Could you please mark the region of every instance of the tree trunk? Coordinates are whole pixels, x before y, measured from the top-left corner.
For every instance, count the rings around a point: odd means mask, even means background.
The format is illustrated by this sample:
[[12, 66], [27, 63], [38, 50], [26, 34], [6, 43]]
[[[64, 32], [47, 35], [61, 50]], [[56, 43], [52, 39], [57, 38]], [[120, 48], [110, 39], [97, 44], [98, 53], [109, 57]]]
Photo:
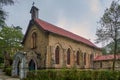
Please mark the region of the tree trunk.
[[113, 57], [114, 55], [113, 61], [113, 65], [112, 69], [114, 72], [115, 68], [116, 57], [117, 49], [117, 39], [115, 39], [114, 42], [114, 52]]

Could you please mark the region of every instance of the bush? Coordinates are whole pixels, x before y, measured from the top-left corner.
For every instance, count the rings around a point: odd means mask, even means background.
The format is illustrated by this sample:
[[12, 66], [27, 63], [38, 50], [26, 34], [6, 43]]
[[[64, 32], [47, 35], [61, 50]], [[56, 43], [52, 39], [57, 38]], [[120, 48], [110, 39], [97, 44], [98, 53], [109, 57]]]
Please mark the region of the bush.
[[69, 70], [68, 69], [64, 70], [44, 70], [34, 71], [28, 72], [27, 78], [23, 80], [33, 80], [34, 77], [34, 80], [120, 80], [120, 71], [105, 71], [107, 70], [101, 71], [96, 71], [90, 70], [86, 71], [84, 70], [70, 69]]
[[5, 68], [5, 70], [4, 70], [6, 75], [11, 76], [11, 74], [12, 68]]
[[0, 63], [0, 69], [3, 69], [4, 67], [4, 63]]

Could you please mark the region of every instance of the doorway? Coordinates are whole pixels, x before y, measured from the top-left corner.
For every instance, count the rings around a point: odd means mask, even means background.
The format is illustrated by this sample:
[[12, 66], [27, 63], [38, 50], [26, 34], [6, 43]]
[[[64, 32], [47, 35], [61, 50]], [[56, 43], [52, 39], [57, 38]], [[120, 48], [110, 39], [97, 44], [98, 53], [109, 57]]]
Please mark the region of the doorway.
[[17, 64], [17, 76], [21, 75], [20, 74], [20, 59]]
[[35, 64], [34, 60], [31, 60], [29, 63], [29, 71], [35, 70]]

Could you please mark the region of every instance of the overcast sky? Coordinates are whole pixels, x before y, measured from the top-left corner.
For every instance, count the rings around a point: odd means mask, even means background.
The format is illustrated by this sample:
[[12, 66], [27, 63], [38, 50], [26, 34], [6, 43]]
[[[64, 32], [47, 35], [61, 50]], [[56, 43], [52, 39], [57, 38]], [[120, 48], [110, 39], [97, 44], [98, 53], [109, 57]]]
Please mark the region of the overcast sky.
[[87, 39], [90, 39], [94, 44], [96, 36], [95, 35], [97, 26], [98, 26], [97, 22], [99, 21], [103, 14], [105, 9], [108, 8], [113, 0], [16, 0], [18, 1], [14, 3], [16, 4], [12, 6], [3, 7], [8, 12], [8, 16], [6, 21], [7, 25], [11, 26], [12, 24], [16, 26], [19, 26], [23, 28], [23, 33], [25, 33], [28, 26], [29, 21], [31, 18], [30, 13], [29, 13], [32, 6], [33, 1], [35, 2], [35, 5], [38, 9], [39, 7], [39, 18], [44, 20], [55, 25], [65, 29], [66, 30], [70, 31]]

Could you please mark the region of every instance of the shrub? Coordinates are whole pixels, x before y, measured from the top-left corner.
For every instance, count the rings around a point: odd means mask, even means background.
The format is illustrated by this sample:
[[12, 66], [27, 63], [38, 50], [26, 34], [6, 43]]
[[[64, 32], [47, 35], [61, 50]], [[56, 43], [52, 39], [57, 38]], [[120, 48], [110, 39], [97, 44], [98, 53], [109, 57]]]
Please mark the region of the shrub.
[[101, 71], [85, 70], [70, 69], [66, 69], [62, 70], [46, 70], [32, 71], [28, 72], [27, 78], [23, 80], [33, 80], [34, 77], [34, 80], [120, 80], [120, 71], [109, 71], [105, 70]]
[[4, 68], [4, 64], [2, 63], [0, 63], [0, 69], [3, 69]]
[[11, 73], [12, 69], [10, 68], [5, 68], [5, 70], [4, 70], [6, 75], [11, 76]]

